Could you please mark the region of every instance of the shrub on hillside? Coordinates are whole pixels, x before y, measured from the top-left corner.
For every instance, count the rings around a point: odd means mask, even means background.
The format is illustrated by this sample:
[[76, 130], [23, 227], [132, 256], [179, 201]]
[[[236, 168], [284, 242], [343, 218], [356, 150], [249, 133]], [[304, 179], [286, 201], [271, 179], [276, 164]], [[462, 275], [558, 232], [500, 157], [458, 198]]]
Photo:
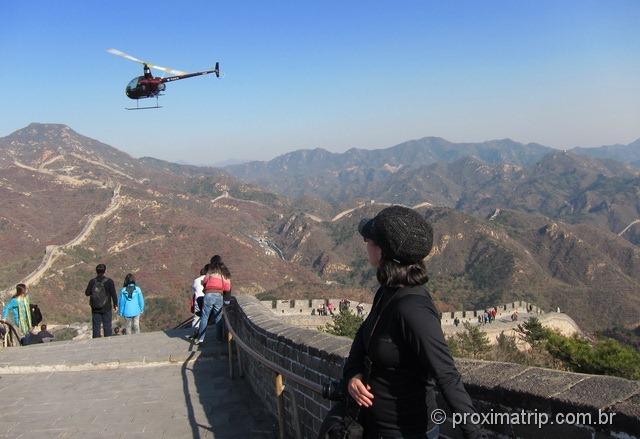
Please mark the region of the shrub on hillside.
[[342, 309], [339, 313], [334, 315], [331, 323], [327, 323], [324, 327], [320, 327], [319, 330], [335, 335], [348, 337], [352, 339], [356, 337], [355, 336], [364, 319], [356, 315], [350, 309]]
[[479, 327], [468, 322], [463, 322], [464, 330], [455, 334], [447, 339], [452, 355], [460, 357], [472, 358], [476, 359], [481, 358], [489, 352], [490, 348], [490, 342], [486, 332], [482, 331]]
[[518, 324], [514, 330], [520, 339], [528, 343], [531, 347], [535, 347], [545, 342], [549, 334], [549, 330], [542, 325], [538, 318], [534, 317], [530, 317], [529, 319], [521, 324]]
[[611, 375], [636, 380], [640, 379], [640, 353], [630, 347], [623, 345], [615, 340], [607, 338], [600, 338], [593, 344], [588, 340], [579, 336], [568, 337], [554, 331], [549, 331], [545, 347], [553, 357], [559, 359], [570, 371], [594, 374]]

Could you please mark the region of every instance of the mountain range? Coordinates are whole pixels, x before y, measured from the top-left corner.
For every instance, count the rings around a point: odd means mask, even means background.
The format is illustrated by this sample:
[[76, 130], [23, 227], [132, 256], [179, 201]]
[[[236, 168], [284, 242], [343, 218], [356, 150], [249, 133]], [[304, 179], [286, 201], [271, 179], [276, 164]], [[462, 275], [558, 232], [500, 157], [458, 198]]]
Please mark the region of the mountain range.
[[[625, 146], [593, 148], [593, 153], [587, 154], [585, 148], [563, 151], [535, 144], [521, 144], [508, 139], [477, 143], [452, 143], [440, 138], [429, 137], [388, 148], [370, 151], [353, 149], [340, 154], [318, 149], [292, 152], [266, 162], [254, 162], [223, 168], [238, 178], [292, 198], [302, 199], [320, 217], [331, 217], [356, 205], [373, 200], [383, 203], [405, 204], [411, 206], [428, 203], [435, 206], [447, 206], [484, 217], [500, 206], [531, 212], [539, 212], [551, 218], [574, 223], [587, 223], [602, 226], [615, 233], [624, 232], [624, 237], [636, 244], [640, 243], [640, 229], [626, 227], [640, 217], [640, 168], [632, 165], [640, 153], [640, 140]], [[308, 202], [313, 198], [322, 200], [318, 203]]]
[[355, 230], [360, 218], [373, 215], [390, 202], [414, 206], [435, 226], [435, 247], [427, 261], [432, 291], [442, 311], [483, 307], [518, 299], [530, 300], [546, 308], [562, 307], [585, 329], [601, 329], [621, 324], [637, 324], [640, 318], [640, 220], [640, 174], [632, 159], [640, 143], [597, 149], [607, 157], [593, 157], [580, 149], [561, 151], [536, 144], [521, 144], [508, 139], [472, 144], [455, 144], [433, 136], [382, 150], [350, 150], [340, 155], [323, 150], [297, 151], [264, 163], [256, 162], [219, 168], [182, 165], [147, 157], [138, 159], [59, 124], [33, 124], [0, 139], [0, 287], [7, 295], [15, 283], [28, 276], [33, 297], [51, 322], [86, 321], [88, 308], [83, 292], [97, 262], [104, 262], [118, 284], [127, 272], [134, 272], [149, 299], [147, 327], [164, 328], [187, 317], [190, 285], [202, 265], [215, 253], [222, 254], [233, 272], [234, 292], [292, 298], [346, 296], [369, 301], [376, 277], [365, 261], [362, 241]]

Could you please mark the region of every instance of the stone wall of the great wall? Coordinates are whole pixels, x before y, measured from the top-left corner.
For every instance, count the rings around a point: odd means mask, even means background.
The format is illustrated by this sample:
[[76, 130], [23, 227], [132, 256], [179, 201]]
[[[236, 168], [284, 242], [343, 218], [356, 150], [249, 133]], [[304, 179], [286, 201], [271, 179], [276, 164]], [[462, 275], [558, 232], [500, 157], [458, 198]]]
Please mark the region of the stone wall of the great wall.
[[[615, 413], [612, 423], [603, 425], [546, 425], [541, 428], [534, 424], [505, 425], [484, 425], [494, 437], [552, 438], [559, 437], [563, 439], [616, 437], [621, 438], [640, 438], [640, 382], [611, 377], [572, 373], [508, 363], [461, 359], [456, 359], [456, 365], [479, 413], [487, 414], [506, 413], [517, 414], [523, 410], [530, 413], [547, 413], [552, 421], [558, 413], [566, 414], [590, 413], [593, 421], [598, 421], [599, 410]], [[236, 296], [226, 308], [227, 314], [238, 337], [267, 359], [294, 373], [320, 384], [339, 377], [352, 340], [323, 333], [317, 331], [288, 325], [255, 298], [248, 296]], [[285, 381], [285, 425], [287, 438], [315, 439], [320, 424], [331, 403], [296, 383]], [[274, 373], [245, 353], [241, 353], [244, 376], [259, 397], [273, 414], [277, 412], [274, 384]], [[439, 406], [448, 412], [447, 421], [442, 427], [443, 433], [450, 437], [462, 437], [459, 428], [453, 429], [450, 422], [451, 412], [439, 394]]]
[[[306, 316], [311, 315], [312, 311], [316, 310], [326, 303], [332, 303], [335, 307], [337, 313], [340, 299], [332, 298], [334, 299], [306, 299], [274, 300], [260, 301], [263, 305], [274, 313], [285, 318], [297, 316]], [[540, 307], [532, 303], [525, 301], [519, 300], [495, 306], [497, 310], [496, 317], [498, 319], [505, 316], [510, 316], [515, 312], [522, 314], [530, 313], [533, 314], [543, 314], [544, 312]], [[456, 317], [462, 322], [476, 322], [478, 317], [483, 314], [484, 309], [446, 312], [441, 313], [441, 324], [446, 325], [453, 325]], [[363, 303], [364, 311], [365, 315], [369, 313], [371, 306], [369, 303]], [[351, 302], [350, 308], [355, 314], [355, 307], [358, 302]], [[494, 307], [487, 307], [488, 310]]]

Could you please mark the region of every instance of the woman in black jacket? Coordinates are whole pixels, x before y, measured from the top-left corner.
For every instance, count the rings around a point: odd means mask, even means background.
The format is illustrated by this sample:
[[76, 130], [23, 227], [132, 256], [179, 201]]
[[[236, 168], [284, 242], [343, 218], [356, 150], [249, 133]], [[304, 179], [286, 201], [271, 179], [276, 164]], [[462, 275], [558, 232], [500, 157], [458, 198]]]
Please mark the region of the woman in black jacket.
[[[381, 211], [372, 219], [360, 222], [359, 231], [366, 243], [369, 262], [376, 270], [380, 287], [376, 293], [372, 310], [358, 331], [344, 369], [344, 376], [348, 391], [360, 408], [359, 419], [365, 430], [365, 439], [429, 439], [438, 437], [440, 420], [435, 397], [436, 384], [453, 412], [474, 414], [475, 410], [455, 365], [441, 328], [438, 311], [426, 287], [428, 279], [423, 259], [432, 251], [433, 231], [429, 223], [413, 209], [393, 205]], [[468, 423], [460, 426], [466, 439], [487, 437], [479, 426]]]

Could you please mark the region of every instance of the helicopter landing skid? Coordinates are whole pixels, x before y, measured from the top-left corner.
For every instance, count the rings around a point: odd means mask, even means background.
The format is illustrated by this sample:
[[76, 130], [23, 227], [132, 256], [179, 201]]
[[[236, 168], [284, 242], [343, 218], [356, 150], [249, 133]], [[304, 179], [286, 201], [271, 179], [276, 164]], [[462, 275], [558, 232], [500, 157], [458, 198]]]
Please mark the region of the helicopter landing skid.
[[153, 106], [149, 107], [137, 107], [129, 108], [125, 107], [126, 110], [140, 110], [151, 109], [155, 109], [164, 108], [161, 106]]
[[156, 106], [139, 107], [138, 105], [139, 101], [137, 100], [136, 99], [136, 104], [137, 104], [135, 108], [132, 107], [132, 108], [125, 107], [126, 110], [138, 110], [151, 109], [155, 109], [162, 108], [162, 106], [159, 106], [158, 103], [158, 98], [156, 95]]

